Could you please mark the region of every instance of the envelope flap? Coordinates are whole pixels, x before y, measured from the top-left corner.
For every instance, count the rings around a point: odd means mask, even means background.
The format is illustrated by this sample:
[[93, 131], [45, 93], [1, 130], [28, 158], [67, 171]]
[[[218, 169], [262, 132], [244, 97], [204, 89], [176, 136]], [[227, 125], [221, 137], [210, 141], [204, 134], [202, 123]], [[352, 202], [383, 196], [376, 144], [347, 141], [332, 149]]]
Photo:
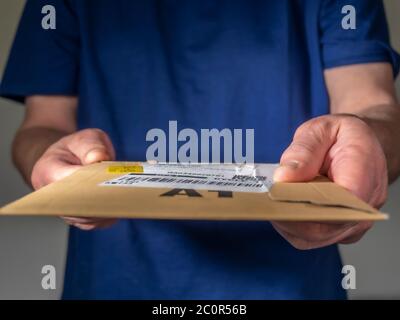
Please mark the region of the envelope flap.
[[289, 183], [275, 183], [270, 190], [269, 195], [271, 199], [275, 201], [294, 202], [304, 202], [317, 205], [328, 206], [344, 207], [371, 213], [376, 213], [377, 211], [372, 207], [359, 199], [348, 191], [324, 177], [318, 177], [314, 180], [309, 182]]

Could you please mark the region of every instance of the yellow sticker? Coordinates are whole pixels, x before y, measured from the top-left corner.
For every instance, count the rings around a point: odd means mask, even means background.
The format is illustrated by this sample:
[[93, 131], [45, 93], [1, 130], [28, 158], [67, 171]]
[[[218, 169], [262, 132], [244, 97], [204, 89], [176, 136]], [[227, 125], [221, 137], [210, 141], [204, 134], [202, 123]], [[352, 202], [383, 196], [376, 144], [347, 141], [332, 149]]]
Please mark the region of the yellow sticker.
[[134, 165], [130, 166], [110, 166], [107, 168], [107, 172], [110, 173], [143, 173], [143, 166], [139, 165]]

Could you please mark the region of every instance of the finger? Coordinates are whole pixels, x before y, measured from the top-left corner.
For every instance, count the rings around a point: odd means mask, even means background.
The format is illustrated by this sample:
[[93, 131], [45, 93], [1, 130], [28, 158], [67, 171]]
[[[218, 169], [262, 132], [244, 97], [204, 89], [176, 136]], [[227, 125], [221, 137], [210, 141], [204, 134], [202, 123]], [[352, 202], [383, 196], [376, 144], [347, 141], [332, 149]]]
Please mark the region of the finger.
[[65, 216], [61, 218], [68, 224], [79, 228], [85, 230], [90, 230], [96, 228], [105, 228], [110, 226], [115, 223], [118, 219], [110, 218], [89, 218], [69, 217], [65, 217]]
[[290, 243], [296, 248], [302, 250], [307, 250], [319, 248], [331, 245], [337, 243], [351, 243], [359, 240], [368, 229], [371, 228], [372, 224], [371, 222], [362, 222], [360, 223], [356, 223], [350, 226], [335, 236], [329, 238], [307, 237], [301, 236], [291, 233], [286, 232], [285, 230], [279, 227], [276, 227], [277, 232], [280, 234]]
[[339, 240], [339, 244], [351, 244], [356, 242], [360, 240], [364, 235], [367, 231], [366, 229], [365, 231], [359, 232], [355, 234], [350, 237], [348, 237], [340, 241]]
[[341, 127], [335, 144], [328, 152], [327, 158], [330, 163], [327, 175], [334, 181], [368, 203], [375, 207], [378, 207], [383, 204], [386, 198], [388, 181], [387, 175], [386, 160], [379, 142], [370, 129], [362, 120], [355, 118], [351, 118], [346, 120]]
[[67, 221], [71, 223], [75, 223], [84, 224], [92, 223], [99, 220], [100, 219], [85, 217], [79, 217], [63, 216], [62, 218]]
[[80, 229], [85, 230], [102, 229], [109, 227], [115, 223], [117, 221], [115, 220], [103, 220], [105, 221], [100, 221], [92, 223], [83, 224], [83, 223], [72, 224], [72, 226], [76, 227]]
[[357, 223], [349, 223], [335, 224], [312, 222], [272, 222], [273, 226], [284, 232], [294, 238], [302, 239], [309, 242], [325, 242], [334, 239], [353, 227]]
[[115, 152], [113, 147], [111, 141], [106, 133], [101, 130], [97, 129], [87, 129], [81, 131], [75, 135], [70, 139], [66, 140], [66, 146], [81, 162], [84, 165], [102, 161], [113, 160], [115, 159]]
[[94, 229], [97, 227], [93, 224], [82, 224], [76, 223], [78, 224], [72, 223], [71, 226], [78, 228], [85, 231], [89, 231]]
[[326, 154], [334, 142], [337, 129], [334, 121], [326, 117], [319, 117], [307, 122], [298, 128], [295, 134], [292, 142], [282, 155], [279, 168], [275, 171], [274, 180], [278, 182], [288, 182], [309, 181], [319, 174], [321, 168], [324, 162]]
[[369, 229], [373, 226], [373, 222], [364, 222], [359, 224], [358, 225], [357, 227], [352, 234], [344, 238], [338, 242], [341, 244], [349, 244], [354, 243], [360, 240]]
[[114, 218], [108, 218], [90, 217], [82, 217], [62, 216], [63, 219], [73, 223], [89, 224], [94, 223], [101, 223], [111, 221], [116, 221], [116, 219]]

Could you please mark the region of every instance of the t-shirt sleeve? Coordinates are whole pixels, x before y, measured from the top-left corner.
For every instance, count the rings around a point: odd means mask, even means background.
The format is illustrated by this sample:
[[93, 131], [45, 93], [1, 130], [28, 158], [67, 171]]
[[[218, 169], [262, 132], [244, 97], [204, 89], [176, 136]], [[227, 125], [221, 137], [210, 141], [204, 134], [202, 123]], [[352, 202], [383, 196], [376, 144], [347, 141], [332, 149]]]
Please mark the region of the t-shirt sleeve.
[[[388, 28], [383, 3], [381, 0], [323, 0], [321, 6], [319, 24], [323, 64], [325, 68], [330, 68], [352, 64], [376, 62], [388, 62], [392, 64], [395, 76], [398, 74], [400, 65], [400, 57], [390, 45]], [[348, 28], [349, 25], [356, 28]], [[344, 27], [341, 25], [344, 21]]]
[[[0, 86], [0, 96], [23, 102], [26, 96], [38, 94], [49, 95], [77, 95], [79, 63], [79, 29], [76, 15], [71, 1], [65, 0], [28, 0], [25, 6], [10, 53], [4, 74]], [[51, 5], [55, 10], [55, 29], [43, 28], [42, 21], [50, 12], [47, 7], [42, 11], [42, 7]]]

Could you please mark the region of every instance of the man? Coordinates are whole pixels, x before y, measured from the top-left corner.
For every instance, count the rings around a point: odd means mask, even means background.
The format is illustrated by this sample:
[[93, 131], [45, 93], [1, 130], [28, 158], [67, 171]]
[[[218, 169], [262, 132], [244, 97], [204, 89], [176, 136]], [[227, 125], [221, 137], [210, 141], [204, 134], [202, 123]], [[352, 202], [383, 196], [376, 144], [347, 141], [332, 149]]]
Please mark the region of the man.
[[[281, 162], [274, 178], [278, 181], [307, 181], [321, 172], [377, 208], [385, 202], [388, 182], [397, 178], [400, 167], [400, 150], [396, 147], [400, 137], [400, 109], [395, 97], [394, 78], [399, 68], [399, 56], [390, 48], [382, 2], [377, 0], [243, 1], [190, 0], [106, 1], [47, 1], [28, 1], [19, 27], [1, 87], [1, 95], [26, 102], [26, 116], [15, 138], [13, 149], [14, 161], [24, 177], [35, 189], [62, 178], [84, 165], [103, 160], [145, 160], [147, 131], [153, 128], [167, 129], [169, 120], [177, 120], [181, 128], [255, 128], [255, 162]], [[91, 219], [64, 217], [65, 221], [74, 226], [70, 231], [68, 257], [63, 298], [201, 299], [205, 298], [250, 299], [340, 299], [346, 297], [341, 285], [341, 264], [336, 243], [354, 243], [371, 227], [371, 223], [213, 222]], [[42, 6], [51, 4], [56, 10], [56, 29], [42, 29]], [[352, 5], [356, 14], [355, 28], [342, 27], [342, 7]]]

